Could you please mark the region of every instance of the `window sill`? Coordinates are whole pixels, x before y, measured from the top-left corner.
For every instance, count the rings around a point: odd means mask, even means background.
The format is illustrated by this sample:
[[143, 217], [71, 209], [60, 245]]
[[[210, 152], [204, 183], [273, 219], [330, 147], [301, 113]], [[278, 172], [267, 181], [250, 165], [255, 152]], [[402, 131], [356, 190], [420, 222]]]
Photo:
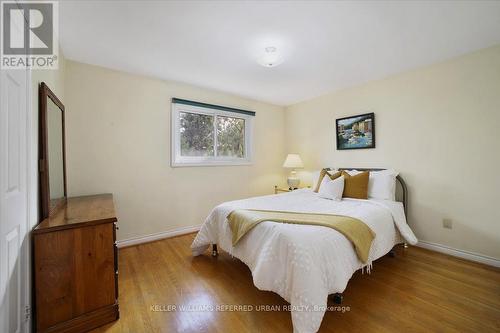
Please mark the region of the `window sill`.
[[253, 161], [205, 161], [203, 162], [173, 162], [171, 163], [171, 167], [175, 168], [180, 167], [202, 167], [223, 166], [242, 166], [253, 165]]

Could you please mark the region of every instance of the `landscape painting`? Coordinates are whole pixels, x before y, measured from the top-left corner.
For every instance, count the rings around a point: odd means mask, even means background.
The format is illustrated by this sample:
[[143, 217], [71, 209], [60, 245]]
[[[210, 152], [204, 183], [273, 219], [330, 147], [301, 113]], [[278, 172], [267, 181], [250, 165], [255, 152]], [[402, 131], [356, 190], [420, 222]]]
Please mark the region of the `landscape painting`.
[[356, 149], [375, 148], [375, 125], [374, 112], [365, 114], [342, 118], [336, 120], [336, 126], [337, 148], [339, 150]]

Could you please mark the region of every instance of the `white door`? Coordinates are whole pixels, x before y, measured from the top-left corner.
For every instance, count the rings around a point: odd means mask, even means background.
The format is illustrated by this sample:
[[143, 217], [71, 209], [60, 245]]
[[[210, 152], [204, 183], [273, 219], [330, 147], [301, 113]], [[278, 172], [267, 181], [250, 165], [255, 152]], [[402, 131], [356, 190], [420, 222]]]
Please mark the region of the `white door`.
[[28, 95], [27, 70], [1, 70], [0, 93], [0, 302], [0, 332], [16, 333], [24, 330], [24, 325], [27, 287], [26, 283], [28, 276], [26, 270], [28, 266], [26, 253], [29, 241], [27, 234], [28, 216], [28, 190], [27, 186], [28, 166], [27, 162], [28, 146], [28, 110], [27, 99]]

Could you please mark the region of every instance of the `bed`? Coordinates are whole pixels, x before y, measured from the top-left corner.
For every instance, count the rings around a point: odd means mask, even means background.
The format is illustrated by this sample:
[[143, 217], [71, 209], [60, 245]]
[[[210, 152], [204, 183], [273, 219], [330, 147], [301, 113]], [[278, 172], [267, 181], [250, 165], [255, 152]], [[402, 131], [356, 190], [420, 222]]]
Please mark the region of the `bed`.
[[[304, 333], [317, 332], [327, 307], [328, 295], [342, 293], [354, 272], [360, 269], [369, 271], [374, 261], [390, 252], [395, 245], [402, 243], [417, 244], [417, 239], [406, 222], [406, 215], [408, 195], [403, 179], [398, 175], [397, 201], [368, 199], [369, 200], [347, 199], [336, 202], [320, 198], [310, 189], [301, 189], [286, 193], [251, 198], [223, 203], [214, 208], [207, 218], [193, 242], [191, 247], [194, 257], [203, 254], [210, 245], [215, 245], [245, 263], [251, 270], [254, 284], [259, 290], [273, 291], [290, 303], [294, 332]], [[237, 209], [254, 209], [344, 215], [359, 219], [371, 228], [377, 234], [371, 246], [367, 263], [362, 263], [356, 255], [352, 244], [345, 236], [333, 229], [321, 226], [289, 224], [266, 221], [261, 223], [251, 230], [236, 246], [232, 246], [232, 234], [227, 221], [228, 214]], [[376, 171], [384, 169], [358, 169], [362, 171]]]

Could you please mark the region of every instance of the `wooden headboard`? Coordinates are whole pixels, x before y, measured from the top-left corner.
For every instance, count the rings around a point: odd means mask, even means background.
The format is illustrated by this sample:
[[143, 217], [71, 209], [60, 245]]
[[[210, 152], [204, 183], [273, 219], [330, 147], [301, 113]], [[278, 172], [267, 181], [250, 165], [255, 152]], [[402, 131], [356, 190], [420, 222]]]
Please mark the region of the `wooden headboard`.
[[[406, 184], [402, 177], [399, 174], [396, 178], [397, 183], [396, 192], [396, 201], [402, 202], [403, 204], [406, 217], [408, 218], [408, 192]], [[336, 168], [339, 170], [348, 170], [371, 171], [382, 171], [387, 169], [379, 168]], [[327, 170], [331, 170], [331, 168], [326, 168]]]

